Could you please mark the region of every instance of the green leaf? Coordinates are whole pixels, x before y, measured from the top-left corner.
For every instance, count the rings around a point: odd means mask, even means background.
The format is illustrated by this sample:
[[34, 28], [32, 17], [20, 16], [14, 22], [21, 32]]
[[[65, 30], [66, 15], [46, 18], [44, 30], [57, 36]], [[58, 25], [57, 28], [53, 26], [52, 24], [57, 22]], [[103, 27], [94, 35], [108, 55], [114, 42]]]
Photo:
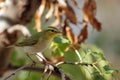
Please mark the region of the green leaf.
[[69, 44], [69, 40], [67, 38], [63, 37], [60, 35], [59, 35], [55, 37], [53, 43], [52, 41], [51, 47], [53, 51], [53, 54], [56, 55], [64, 56], [65, 50], [66, 48]]
[[66, 43], [70, 43], [70, 42], [67, 38], [60, 35], [57, 36], [53, 39], [55, 43], [59, 43], [57, 44], [63, 43], [61, 44]]
[[[40, 73], [37, 72], [32, 72], [30, 73], [30, 71], [21, 71], [18, 76], [15, 78], [15, 80], [40, 80]], [[29, 73], [30, 73], [30, 74]]]
[[111, 69], [109, 65], [106, 65], [103, 67], [104, 73], [109, 74], [111, 74], [115, 72], [118, 72], [118, 70]]
[[92, 73], [93, 79], [94, 80], [107, 80], [102, 76], [101, 76], [99, 72], [95, 71]]
[[92, 52], [91, 55], [92, 55], [96, 58], [103, 58], [103, 54], [99, 52]]

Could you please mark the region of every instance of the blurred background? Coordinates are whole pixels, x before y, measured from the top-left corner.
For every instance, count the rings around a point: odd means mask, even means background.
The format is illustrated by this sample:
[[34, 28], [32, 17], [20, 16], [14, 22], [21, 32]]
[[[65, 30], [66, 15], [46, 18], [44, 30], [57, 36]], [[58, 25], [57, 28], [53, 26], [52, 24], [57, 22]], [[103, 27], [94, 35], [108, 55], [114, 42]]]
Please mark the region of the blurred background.
[[102, 24], [102, 28], [101, 32], [92, 31], [94, 32], [92, 33], [90, 33], [90, 35], [88, 39], [87, 38], [87, 43], [94, 44], [101, 48], [105, 54], [106, 58], [111, 62], [113, 66], [119, 69], [120, 69], [120, 34], [119, 36], [120, 28], [120, 8], [118, 7], [120, 7], [119, 3], [120, 5], [120, 0], [96, 0], [97, 6], [97, 18]]
[[[103, 51], [105, 55], [105, 56], [110, 63], [111, 61], [112, 66], [116, 69], [120, 70], [120, 48], [119, 50], [120, 46], [120, 37], [119, 35], [120, 29], [119, 25], [120, 27], [120, 0], [96, 0], [97, 8], [96, 15], [97, 19], [101, 22], [102, 26], [102, 30], [99, 32], [94, 29], [94, 31], [91, 26], [90, 24], [89, 27], [89, 33], [88, 38], [85, 42], [85, 44], [91, 44], [95, 45], [103, 50]], [[17, 54], [17, 56], [21, 57], [25, 56], [24, 60], [23, 59], [18, 61], [15, 63], [14, 56], [16, 57], [16, 54], [13, 54], [11, 59], [13, 59], [14, 63], [14, 64], [18, 64], [20, 65], [24, 64], [24, 62], [25, 58], [26, 58], [25, 54], [21, 55], [22, 54]], [[36, 31], [37, 30], [33, 29], [33, 25], [34, 27], [33, 20], [30, 25], [29, 23], [29, 27], [28, 27], [32, 34], [36, 33]], [[83, 20], [82, 19], [82, 14], [80, 15], [78, 14], [82, 13], [82, 10], [78, 9], [77, 10], [75, 9], [79, 21]], [[22, 79], [19, 80], [23, 80], [25, 76], [23, 75], [27, 75], [29, 73], [24, 71], [25, 72], [21, 72], [22, 74], [18, 76]], [[84, 0], [75, 0], [80, 3], [80, 8], [82, 7], [83, 3]], [[21, 53], [21, 50], [23, 49], [16, 49], [17, 51], [18, 52], [14, 51], [12, 52], [14, 53]], [[40, 78], [39, 74], [34, 73], [36, 74], [33, 75], [38, 75], [38, 78]], [[7, 75], [10, 73], [5, 74]], [[35, 79], [35, 77], [32, 78]], [[58, 79], [53, 79], [56, 80]], [[75, 79], [78, 80], [80, 79]], [[22, 78], [23, 76], [23, 79]], [[120, 77], [119, 78], [120, 80]]]
[[[120, 69], [120, 48], [119, 50], [120, 46], [120, 38], [119, 34], [120, 30], [120, 8], [118, 7], [120, 7], [119, 3], [120, 5], [120, 0], [95, 0], [96, 2], [97, 7], [96, 14], [96, 18], [101, 22], [102, 26], [102, 30], [99, 32], [94, 29], [94, 31], [91, 26], [90, 24], [88, 28], [89, 33], [88, 38], [85, 42], [87, 44], [94, 44], [98, 46], [98, 47], [102, 49], [105, 54], [106, 57], [115, 67]], [[75, 9], [77, 16], [79, 21], [81, 21], [82, 17], [82, 15], [80, 15], [80, 14], [82, 10], [77, 10]], [[79, 4], [80, 9], [83, 5], [84, 0], [75, 0], [79, 3]]]

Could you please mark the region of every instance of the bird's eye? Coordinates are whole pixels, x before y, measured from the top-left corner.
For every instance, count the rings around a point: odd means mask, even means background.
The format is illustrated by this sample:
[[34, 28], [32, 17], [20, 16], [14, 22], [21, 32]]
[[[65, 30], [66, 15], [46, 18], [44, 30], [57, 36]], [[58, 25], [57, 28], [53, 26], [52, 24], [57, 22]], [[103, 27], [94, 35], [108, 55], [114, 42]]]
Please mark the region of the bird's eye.
[[53, 30], [51, 30], [51, 32], [56, 32]]

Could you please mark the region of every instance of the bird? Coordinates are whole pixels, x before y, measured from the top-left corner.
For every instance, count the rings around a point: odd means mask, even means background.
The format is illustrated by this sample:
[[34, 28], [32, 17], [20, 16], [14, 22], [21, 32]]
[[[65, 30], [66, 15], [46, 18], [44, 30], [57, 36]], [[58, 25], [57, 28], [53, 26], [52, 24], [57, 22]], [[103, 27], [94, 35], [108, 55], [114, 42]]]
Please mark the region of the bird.
[[[39, 61], [43, 62], [46, 64], [44, 65], [48, 67], [47, 69], [48, 71], [48, 68], [51, 70], [51, 67], [49, 68], [50, 64], [52, 66], [54, 66], [47, 62], [47, 61], [43, 55], [40, 53], [43, 52], [48, 46], [49, 48], [49, 46], [52, 41], [54, 37], [61, 33], [57, 28], [51, 26], [49, 27], [48, 27], [40, 32], [38, 32], [35, 34], [29, 37], [24, 39], [23, 41], [15, 43], [14, 45], [10, 46], [8, 46], [8, 48], [11, 47], [20, 47], [24, 48], [27, 53], [27, 57], [28, 56], [31, 61], [32, 59], [33, 64], [34, 63], [36, 62], [29, 56], [29, 53], [34, 53], [32, 54], [36, 53], [37, 58], [38, 56]], [[43, 80], [44, 76], [44, 73], [47, 73], [45, 72], [43, 72], [43, 74], [41, 78], [41, 80]], [[46, 71], [46, 67], [45, 70]]]
[[30, 37], [27, 38], [22, 41], [15, 44], [13, 45], [19, 47], [23, 47], [26, 52], [30, 53], [34, 53], [43, 52], [51, 43], [54, 37], [61, 33], [57, 28], [53, 27], [51, 27], [51, 26], [43, 30], [42, 31], [35, 34]]

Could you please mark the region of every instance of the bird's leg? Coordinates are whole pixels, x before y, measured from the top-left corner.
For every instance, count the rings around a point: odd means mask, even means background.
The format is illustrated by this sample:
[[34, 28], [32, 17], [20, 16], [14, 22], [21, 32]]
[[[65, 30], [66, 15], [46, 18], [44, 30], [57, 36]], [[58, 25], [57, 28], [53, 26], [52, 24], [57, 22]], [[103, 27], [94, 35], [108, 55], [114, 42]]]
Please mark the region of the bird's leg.
[[49, 72], [46, 80], [49, 80], [50, 76], [51, 75], [53, 71], [51, 69]]
[[40, 62], [43, 62], [41, 63], [45, 64], [45, 68], [42, 74], [41, 79], [42, 80], [43, 80], [45, 75], [48, 70], [48, 66], [46, 65], [47, 61], [44, 56], [43, 56], [41, 52], [37, 52], [39, 53], [36, 53], [36, 55]]
[[30, 57], [29, 53], [26, 53], [27, 57], [34, 63], [33, 66], [35, 63], [35, 61]]
[[44, 72], [42, 73], [41, 80], [43, 80], [45, 75], [48, 70], [49, 70], [49, 73], [47, 79], [48, 80], [51, 74], [54, 69], [54, 66], [47, 61], [41, 52], [40, 52], [35, 55], [38, 57], [39, 61], [43, 63], [45, 66]]
[[39, 53], [36, 53], [36, 55], [40, 62], [46, 63], [47, 61], [41, 52], [37, 52]]
[[41, 80], [43, 80], [46, 72], [48, 71], [48, 66], [45, 66], [44, 72], [42, 73]]
[[42, 73], [41, 80], [43, 80], [45, 75], [48, 70], [49, 70], [49, 72], [48, 76], [46, 80], [49, 80], [51, 74], [54, 69], [54, 66], [51, 64], [47, 62], [46, 61], [44, 72]]

